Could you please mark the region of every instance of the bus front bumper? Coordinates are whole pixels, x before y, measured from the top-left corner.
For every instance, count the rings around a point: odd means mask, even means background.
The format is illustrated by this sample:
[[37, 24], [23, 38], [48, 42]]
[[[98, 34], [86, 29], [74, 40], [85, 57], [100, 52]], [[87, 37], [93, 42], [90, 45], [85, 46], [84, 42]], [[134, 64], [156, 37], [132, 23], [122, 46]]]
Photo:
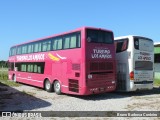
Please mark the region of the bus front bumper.
[[153, 83], [146, 83], [142, 84], [144, 83], [139, 84], [135, 84], [133, 80], [131, 83], [130, 81], [130, 90], [128, 91], [132, 91], [143, 90], [149, 90], [153, 89]]
[[105, 87], [100, 87], [86, 88], [86, 87], [82, 89], [81, 90], [79, 94], [82, 95], [86, 95], [97, 94], [109, 92], [115, 91], [116, 87], [117, 86], [109, 86]]

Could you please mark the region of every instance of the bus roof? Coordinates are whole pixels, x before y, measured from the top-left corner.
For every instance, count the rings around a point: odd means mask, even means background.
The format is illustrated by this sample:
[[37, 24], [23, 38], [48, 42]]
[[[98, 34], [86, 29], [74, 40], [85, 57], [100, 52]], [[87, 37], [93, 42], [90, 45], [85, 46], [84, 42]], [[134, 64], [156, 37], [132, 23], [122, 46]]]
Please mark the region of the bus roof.
[[155, 47], [160, 47], [160, 42], [157, 42], [155, 43], [154, 44]]
[[30, 40], [30, 41], [19, 44], [12, 46], [13, 47], [26, 44], [29, 43], [39, 41], [50, 38], [55, 37], [62, 35], [63, 35], [75, 32], [80, 31], [86, 29], [90, 29], [103, 30], [110, 32], [113, 32], [110, 30], [101, 28], [97, 28], [93, 27], [84, 26], [67, 32], [63, 32], [58, 34], [54, 34], [46, 37], [39, 38], [34, 40]]
[[153, 41], [152, 39], [142, 36], [138, 35], [125, 35], [127, 36], [123, 36], [115, 37], [114, 40], [116, 40], [125, 38], [134, 37], [141, 37], [149, 39]]

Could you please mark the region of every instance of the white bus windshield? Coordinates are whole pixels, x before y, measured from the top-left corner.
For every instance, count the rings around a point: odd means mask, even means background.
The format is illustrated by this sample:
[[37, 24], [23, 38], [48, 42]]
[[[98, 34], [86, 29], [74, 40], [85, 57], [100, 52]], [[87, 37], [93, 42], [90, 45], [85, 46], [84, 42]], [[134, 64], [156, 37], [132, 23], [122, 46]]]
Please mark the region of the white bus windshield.
[[135, 37], [134, 40], [134, 45], [135, 49], [143, 51], [152, 52], [153, 52], [153, 46], [154, 48], [153, 43], [153, 41], [149, 39], [140, 37]]

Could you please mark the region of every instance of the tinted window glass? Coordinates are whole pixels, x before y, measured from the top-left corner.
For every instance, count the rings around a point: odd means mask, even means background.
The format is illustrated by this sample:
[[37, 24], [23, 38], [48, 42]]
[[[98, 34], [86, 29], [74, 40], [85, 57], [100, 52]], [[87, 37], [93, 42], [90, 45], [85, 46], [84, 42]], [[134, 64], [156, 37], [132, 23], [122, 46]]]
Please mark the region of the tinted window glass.
[[154, 62], [156, 63], [160, 63], [160, 54], [154, 54]]
[[69, 49], [72, 48], [70, 49], [75, 48], [79, 48], [80, 46], [81, 38], [80, 37], [80, 33], [78, 32], [76, 33], [69, 34], [63, 37], [64, 40], [63, 45], [63, 49]]
[[57, 38], [53, 40], [53, 50], [58, 50], [62, 49], [62, 38]]
[[154, 48], [153, 41], [151, 39], [139, 37], [135, 37], [134, 40], [134, 45], [135, 49], [139, 50], [144, 51], [152, 52]]
[[81, 45], [81, 37], [80, 32], [77, 36], [77, 47], [80, 47]]
[[88, 29], [87, 32], [87, 41], [93, 43], [91, 42], [97, 43], [101, 43], [112, 44], [113, 42], [113, 34], [114, 33], [100, 30], [94, 30]]
[[37, 62], [33, 63], [16, 63], [17, 70], [23, 72], [36, 73], [43, 74], [44, 73], [44, 69], [45, 63], [43, 62]]
[[[77, 41], [78, 37], [75, 36], [77, 35], [73, 35], [72, 37], [71, 35], [70, 44], [70, 48], [74, 48], [78, 47], [77, 45], [78, 39]], [[79, 44], [79, 43], [78, 42], [78, 44]]]
[[123, 39], [119, 40], [115, 40], [114, 42], [115, 42], [116, 53], [122, 52], [128, 49], [128, 39]]
[[69, 37], [65, 37], [64, 40], [64, 49], [66, 49], [70, 47], [70, 37], [68, 36]]
[[27, 52], [27, 45], [23, 45], [22, 48], [22, 54], [26, 54]]
[[9, 71], [14, 71], [14, 63], [10, 62], [8, 64]]
[[34, 52], [41, 52], [41, 42], [38, 42], [34, 44]]
[[16, 53], [16, 47], [12, 47], [10, 50], [9, 56], [14, 56]]
[[135, 70], [153, 70], [153, 63], [150, 61], [135, 61]]
[[63, 47], [64, 49], [75, 48], [79, 48], [80, 46], [80, 34], [78, 33], [72, 33], [74, 34], [70, 34], [64, 37]]
[[42, 44], [42, 51], [50, 51], [51, 49], [51, 41], [50, 40], [48, 41], [43, 41]]
[[21, 54], [21, 46], [18, 46], [17, 49], [17, 54]]
[[28, 52], [26, 53], [33, 53], [33, 44], [29, 44], [28, 47]]

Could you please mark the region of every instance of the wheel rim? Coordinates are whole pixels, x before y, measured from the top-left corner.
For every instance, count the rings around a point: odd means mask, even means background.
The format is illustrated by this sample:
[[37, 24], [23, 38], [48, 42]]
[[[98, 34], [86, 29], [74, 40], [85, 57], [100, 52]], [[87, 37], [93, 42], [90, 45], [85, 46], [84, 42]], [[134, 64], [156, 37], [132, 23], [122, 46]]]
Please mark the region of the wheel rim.
[[57, 82], [55, 85], [55, 90], [58, 91], [60, 90], [60, 84]]
[[46, 88], [47, 90], [50, 89], [50, 85], [49, 81], [46, 81]]
[[16, 82], [16, 76], [14, 74], [13, 78], [13, 81]]

